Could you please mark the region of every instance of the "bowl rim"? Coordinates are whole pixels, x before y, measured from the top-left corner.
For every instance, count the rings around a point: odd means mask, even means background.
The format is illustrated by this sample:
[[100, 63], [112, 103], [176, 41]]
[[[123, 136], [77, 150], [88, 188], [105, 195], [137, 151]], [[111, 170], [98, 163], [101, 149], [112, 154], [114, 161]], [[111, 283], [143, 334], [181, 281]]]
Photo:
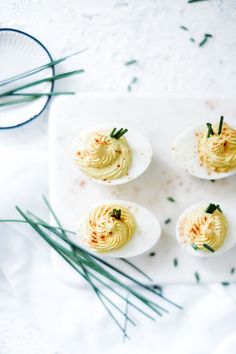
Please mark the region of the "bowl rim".
[[[6, 32], [13, 32], [18, 33], [31, 39], [41, 46], [41, 48], [45, 51], [48, 56], [50, 61], [51, 61], [52, 63], [53, 59], [49, 51], [42, 42], [30, 34], [26, 32], [17, 29], [11, 28], [4, 27], [0, 28], [0, 33], [5, 31]], [[31, 117], [25, 121], [21, 123], [11, 126], [0, 127], [0, 130], [10, 129], [17, 128], [26, 124], [33, 121], [35, 119], [40, 116], [43, 111], [45, 110], [51, 99], [51, 95], [50, 97], [49, 95], [44, 105], [40, 111], [35, 115]], [[51, 85], [50, 92], [53, 92], [54, 86], [54, 81], [51, 81]], [[53, 77], [55, 74], [55, 69], [54, 65], [51, 66], [52, 73]]]

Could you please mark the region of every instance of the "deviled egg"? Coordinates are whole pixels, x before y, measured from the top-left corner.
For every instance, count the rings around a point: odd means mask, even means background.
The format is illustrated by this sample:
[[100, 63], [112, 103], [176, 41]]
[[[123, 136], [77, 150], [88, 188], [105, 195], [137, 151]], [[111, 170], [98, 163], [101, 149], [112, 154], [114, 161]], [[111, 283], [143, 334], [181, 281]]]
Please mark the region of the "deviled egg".
[[236, 223], [235, 212], [228, 208], [222, 203], [215, 203], [202, 202], [194, 205], [184, 211], [177, 221], [176, 232], [177, 241], [185, 250], [195, 256], [202, 257], [210, 257], [224, 252], [232, 248], [236, 242], [234, 231], [236, 227]]
[[152, 153], [151, 147], [147, 139], [133, 128], [115, 128], [115, 125], [111, 124], [106, 124], [91, 128], [81, 133], [78, 138], [75, 154], [75, 163], [83, 173], [98, 183], [105, 184], [116, 185], [128, 182], [134, 179], [143, 173], [148, 167], [151, 161]]
[[174, 157], [178, 164], [186, 170], [190, 174], [203, 179], [218, 179], [226, 177], [236, 173], [236, 130], [228, 124], [223, 122], [223, 117], [221, 117], [219, 122], [214, 124], [208, 123], [201, 126], [187, 129], [175, 139], [171, 149]]
[[155, 245], [159, 239], [161, 234], [161, 229], [160, 224], [156, 217], [146, 209], [134, 203], [121, 200], [112, 200], [107, 202], [103, 202], [86, 211], [80, 221], [77, 234], [77, 241], [84, 247], [93, 252], [113, 257], [133, 257], [145, 252]]

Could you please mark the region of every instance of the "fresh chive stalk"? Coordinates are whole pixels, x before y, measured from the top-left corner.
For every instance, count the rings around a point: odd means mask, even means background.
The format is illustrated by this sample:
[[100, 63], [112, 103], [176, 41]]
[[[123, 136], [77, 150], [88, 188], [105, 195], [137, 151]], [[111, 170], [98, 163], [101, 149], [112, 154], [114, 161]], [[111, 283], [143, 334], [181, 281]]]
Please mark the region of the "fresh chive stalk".
[[78, 51], [70, 55], [60, 58], [56, 60], [52, 60], [52, 61], [46, 64], [35, 68], [20, 74], [16, 75], [4, 80], [0, 81], [0, 87], [4, 86], [11, 83], [27, 77], [33, 75], [46, 69], [50, 67], [55, 66], [64, 61], [85, 51], [89, 49], [87, 48], [80, 51]]
[[69, 77], [80, 74], [86, 72], [82, 69], [78, 69], [80, 70], [76, 70], [56, 75], [42, 79], [31, 82], [32, 83], [25, 84], [14, 89], [8, 91], [2, 94], [0, 94], [0, 98], [12, 95], [13, 94], [16, 92], [38, 85], [45, 82], [51, 82]]

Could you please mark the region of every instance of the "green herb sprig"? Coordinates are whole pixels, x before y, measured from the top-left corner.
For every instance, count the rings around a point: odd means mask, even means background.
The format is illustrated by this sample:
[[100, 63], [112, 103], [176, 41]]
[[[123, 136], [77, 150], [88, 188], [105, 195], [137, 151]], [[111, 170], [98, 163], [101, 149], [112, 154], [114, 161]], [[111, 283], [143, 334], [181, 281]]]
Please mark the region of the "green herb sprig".
[[113, 209], [111, 215], [113, 217], [116, 219], [119, 219], [117, 220], [121, 219], [121, 209]]
[[128, 132], [128, 129], [119, 128], [121, 129], [117, 130], [117, 128], [113, 128], [112, 133], [111, 131], [110, 137], [117, 139], [119, 139], [125, 134]]
[[[161, 316], [169, 311], [147, 295], [151, 294], [154, 295], [162, 301], [168, 303], [181, 309], [181, 307], [164, 296], [159, 290], [154, 289], [152, 285], [145, 284], [121, 270], [97, 255], [88, 251], [82, 247], [72, 238], [75, 233], [64, 229], [54, 211], [45, 197], [43, 198], [56, 223], [55, 227], [31, 212], [24, 212], [19, 207], [15, 207], [23, 219], [18, 220], [14, 219], [2, 219], [0, 222], [14, 222], [25, 223], [29, 226], [56, 252], [87, 282], [109, 315], [122, 332], [125, 338], [129, 338], [127, 331], [127, 324], [129, 323], [135, 326], [136, 322], [131, 317], [127, 310], [123, 311], [121, 306], [116, 304], [116, 299], [121, 301], [134, 310], [138, 312], [151, 320], [155, 320], [154, 315]], [[126, 321], [124, 326], [124, 321], [120, 319], [120, 314]], [[127, 279], [132, 284], [127, 286]]]

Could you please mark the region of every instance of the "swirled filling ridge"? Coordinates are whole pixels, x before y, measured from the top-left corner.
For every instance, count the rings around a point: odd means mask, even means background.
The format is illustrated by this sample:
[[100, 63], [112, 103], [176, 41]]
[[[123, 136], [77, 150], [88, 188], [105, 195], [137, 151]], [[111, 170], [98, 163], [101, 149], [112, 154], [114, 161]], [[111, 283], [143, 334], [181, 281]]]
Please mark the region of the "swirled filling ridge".
[[220, 210], [216, 210], [212, 213], [207, 213], [203, 208], [193, 211], [185, 216], [180, 225], [179, 230], [180, 238], [181, 242], [186, 244], [195, 245], [197, 249], [202, 250], [207, 252], [209, 250], [203, 245], [208, 245], [214, 250], [218, 250], [223, 244], [225, 240], [227, 233], [227, 223], [226, 219], [224, 215]]
[[198, 134], [198, 152], [201, 162], [209, 171], [222, 172], [226, 172], [236, 168], [236, 131], [228, 125], [229, 124], [224, 123], [220, 134], [217, 133], [218, 125], [214, 124], [212, 127], [214, 134], [208, 137], [208, 132], [206, 128]]
[[121, 138], [117, 139], [110, 136], [110, 131], [104, 131], [102, 132], [96, 132], [91, 134], [86, 140], [79, 144], [79, 146], [76, 152], [75, 161], [76, 163], [83, 172], [90, 177], [97, 179], [104, 180], [113, 180], [119, 178], [123, 176], [128, 175], [129, 168], [131, 164], [131, 152], [128, 144], [126, 139], [122, 136]]
[[[101, 252], [105, 252], [119, 248], [126, 244], [131, 238], [134, 232], [136, 227], [136, 223], [134, 217], [128, 208], [126, 208], [120, 205], [106, 204], [93, 209], [90, 213], [86, 221], [84, 237], [84, 241], [89, 247]], [[120, 219], [113, 216], [114, 210], [120, 210]]]

